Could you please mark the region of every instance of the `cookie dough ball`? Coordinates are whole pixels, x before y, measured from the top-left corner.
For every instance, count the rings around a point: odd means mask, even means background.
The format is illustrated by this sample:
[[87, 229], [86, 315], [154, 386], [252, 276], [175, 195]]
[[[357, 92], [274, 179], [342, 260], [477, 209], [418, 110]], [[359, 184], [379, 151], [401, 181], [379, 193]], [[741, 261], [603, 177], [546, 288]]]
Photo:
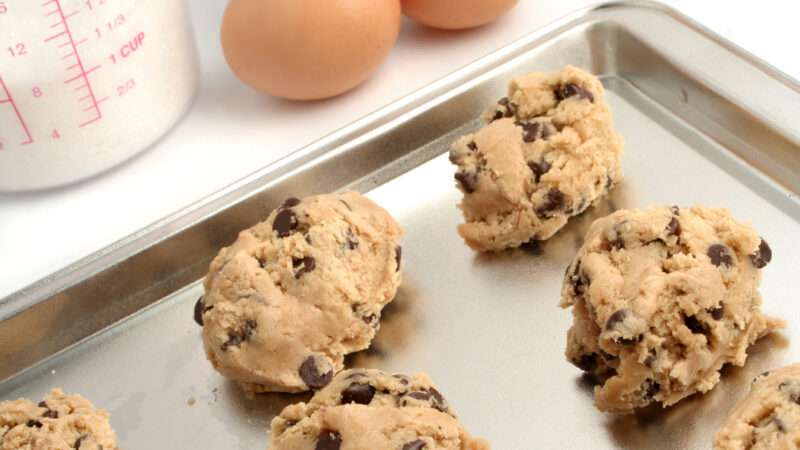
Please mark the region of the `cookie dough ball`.
[[603, 88], [597, 77], [567, 65], [559, 74], [532, 73], [513, 80], [509, 85], [508, 97], [503, 98], [481, 117], [489, 124], [476, 133], [463, 136], [452, 147], [449, 160], [458, 166], [455, 178], [464, 195], [460, 206], [466, 221], [457, 230], [469, 246], [478, 251], [495, 251], [517, 247], [531, 240], [546, 240], [564, 226], [569, 218], [579, 214], [608, 193], [622, 178], [621, 158], [623, 151], [622, 137], [613, 130], [611, 113], [605, 101]]
[[767, 372], [754, 380], [750, 394], [735, 406], [726, 423], [715, 437], [713, 450], [794, 450], [800, 448], [800, 364], [795, 364], [772, 372]]
[[442, 395], [424, 373], [411, 376], [389, 374], [376, 370], [354, 369], [340, 372], [326, 388], [316, 393], [308, 403], [301, 403], [288, 406], [271, 422], [272, 436], [271, 450], [335, 450], [344, 449], [441, 450], [488, 450], [489, 446], [482, 440], [473, 438], [466, 432]]
[[340, 195], [321, 195], [300, 200], [291, 197], [263, 222], [243, 231], [231, 246], [223, 249], [212, 262], [204, 283], [206, 295], [196, 305], [196, 317], [203, 325], [203, 339], [207, 356], [215, 368], [250, 392], [296, 392], [325, 387], [336, 371], [342, 370], [344, 355], [367, 348], [375, 334], [383, 307], [393, 299], [401, 280], [401, 228], [386, 211], [358, 193], [350, 192]]
[[646, 210], [621, 210], [594, 222], [587, 233], [584, 244], [567, 270], [562, 290], [561, 307], [573, 306], [573, 325], [569, 331], [566, 354], [568, 360], [592, 376], [600, 383], [595, 389], [595, 403], [600, 410], [627, 413], [656, 401], [667, 407], [696, 392], [707, 392], [718, 383], [720, 367], [727, 363], [743, 366], [748, 347], [761, 337], [782, 325], [781, 321], [762, 315], [759, 291], [760, 271], [771, 259], [771, 248], [748, 226], [736, 222], [725, 209], [653, 207]]
[[96, 408], [86, 399], [78, 395], [66, 395], [59, 389], [53, 389], [38, 405], [27, 399], [0, 402], [0, 450], [117, 450], [116, 437], [109, 423], [108, 412]]

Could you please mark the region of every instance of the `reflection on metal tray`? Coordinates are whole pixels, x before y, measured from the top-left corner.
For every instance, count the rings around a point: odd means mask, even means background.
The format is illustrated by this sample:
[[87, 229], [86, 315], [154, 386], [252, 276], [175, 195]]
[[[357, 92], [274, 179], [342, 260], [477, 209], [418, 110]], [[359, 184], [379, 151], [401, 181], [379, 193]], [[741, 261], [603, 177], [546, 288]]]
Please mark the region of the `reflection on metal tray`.
[[[620, 2], [581, 11], [464, 68], [430, 86], [376, 112], [211, 197], [70, 268], [0, 301], [0, 398], [39, 397], [53, 385], [81, 393], [111, 411], [123, 448], [259, 449], [266, 445], [265, 429], [274, 413], [303, 396], [265, 395], [249, 399], [214, 372], [204, 358], [198, 330], [191, 319], [193, 302], [202, 292], [197, 282], [217, 249], [233, 240], [239, 230], [259, 221], [284, 198], [349, 188], [361, 190], [387, 208], [408, 231], [404, 244], [405, 280], [372, 350], [352, 357], [352, 364], [377, 366], [394, 371], [431, 373], [472, 433], [489, 439], [495, 449], [572, 448], [705, 449], [730, 407], [747, 389], [749, 379], [765, 369], [800, 360], [800, 345], [791, 345], [791, 336], [798, 336], [800, 305], [788, 284], [800, 263], [800, 201], [800, 138], [791, 121], [800, 116], [800, 90], [798, 84], [678, 14], [650, 3]], [[776, 256], [764, 274], [762, 289], [766, 311], [791, 320], [787, 331], [757, 343], [745, 368], [726, 368], [721, 384], [708, 395], [692, 397], [669, 409], [650, 408], [630, 417], [607, 416], [593, 408], [590, 388], [562, 355], [571, 314], [556, 307], [562, 274], [590, 221], [616, 208], [644, 206], [653, 203], [727, 205], [737, 217], [750, 220], [772, 245]], [[474, 119], [485, 106], [504, 93], [506, 80], [531, 70], [556, 70], [568, 62], [603, 76], [617, 126], [626, 139], [625, 180], [607, 201], [572, 221], [562, 232], [539, 248], [489, 255], [472, 254], [454, 231], [460, 219], [450, 165], [444, 155], [454, 137], [477, 126]]]

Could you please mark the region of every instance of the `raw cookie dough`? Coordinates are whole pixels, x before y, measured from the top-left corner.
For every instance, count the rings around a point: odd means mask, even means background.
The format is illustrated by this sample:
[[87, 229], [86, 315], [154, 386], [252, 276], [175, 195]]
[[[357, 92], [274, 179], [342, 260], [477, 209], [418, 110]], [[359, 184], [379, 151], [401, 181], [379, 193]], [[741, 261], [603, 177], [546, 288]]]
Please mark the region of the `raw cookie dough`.
[[401, 280], [401, 228], [385, 210], [358, 193], [350, 192], [340, 195], [321, 195], [300, 200], [291, 197], [263, 222], [243, 231], [231, 246], [223, 249], [212, 262], [204, 283], [206, 295], [196, 304], [195, 317], [203, 325], [203, 340], [208, 358], [218, 371], [236, 382], [247, 392], [297, 392], [324, 387], [336, 372], [342, 369], [345, 355], [368, 347], [378, 327], [382, 308], [393, 299]]
[[566, 354], [568, 360], [592, 376], [600, 383], [595, 389], [595, 403], [600, 410], [627, 413], [656, 401], [667, 407], [696, 392], [707, 392], [719, 382], [719, 370], [726, 362], [742, 366], [747, 358], [746, 350], [754, 341], [782, 325], [781, 321], [763, 315], [760, 310], [761, 300], [758, 290], [760, 271], [772, 258], [770, 247], [750, 227], [736, 222], [727, 210], [701, 207], [682, 209], [674, 207], [652, 207], [646, 210], [620, 210], [593, 223], [577, 256], [567, 270], [562, 290], [561, 307], [573, 307], [573, 325], [569, 331]]
[[107, 411], [97, 409], [86, 399], [78, 395], [66, 395], [59, 389], [53, 389], [38, 405], [27, 399], [0, 402], [0, 450], [117, 450], [116, 437], [109, 423]]
[[464, 136], [456, 142], [450, 152], [450, 161], [458, 166], [455, 178], [464, 195], [460, 206], [467, 222], [458, 226], [458, 231], [469, 246], [478, 251], [496, 251], [519, 246], [531, 240], [546, 240], [564, 226], [569, 218], [579, 214], [608, 193], [622, 178], [621, 158], [623, 151], [622, 137], [613, 130], [611, 113], [604, 99], [604, 90], [599, 80], [590, 74], [567, 65], [559, 74], [533, 73], [517, 78], [510, 83], [507, 95], [481, 117], [489, 124], [475, 133]]
[[714, 438], [714, 450], [795, 450], [800, 448], [800, 363], [763, 374], [754, 380], [750, 393], [734, 407], [726, 423]]
[[358, 450], [362, 449], [391, 450], [489, 450], [489, 445], [485, 441], [473, 438], [462, 427], [442, 395], [432, 384], [427, 375], [419, 374], [413, 376], [391, 375], [377, 370], [353, 369], [340, 372], [327, 387], [316, 393], [308, 403], [300, 403], [288, 406], [272, 421], [271, 450]]

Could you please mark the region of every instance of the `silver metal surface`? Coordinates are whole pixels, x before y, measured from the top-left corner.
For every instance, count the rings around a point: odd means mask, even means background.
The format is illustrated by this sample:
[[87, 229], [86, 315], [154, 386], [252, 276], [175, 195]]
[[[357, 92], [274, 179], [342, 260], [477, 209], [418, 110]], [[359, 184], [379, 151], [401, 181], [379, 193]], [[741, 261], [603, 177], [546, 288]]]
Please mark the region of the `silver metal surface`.
[[[627, 1], [580, 12], [456, 72], [428, 88], [391, 105], [117, 245], [0, 302], [0, 398], [39, 397], [54, 385], [83, 394], [110, 411], [123, 448], [264, 449], [268, 422], [283, 406], [303, 396], [265, 395], [250, 400], [212, 370], [204, 357], [197, 328], [191, 320], [193, 303], [202, 292], [197, 283], [217, 249], [234, 239], [237, 231], [259, 221], [288, 194], [300, 196], [350, 187], [361, 190], [387, 208], [407, 230], [404, 242], [405, 278], [393, 308], [385, 317], [373, 350], [354, 357], [352, 363], [405, 372], [428, 371], [473, 433], [488, 439], [496, 449], [705, 449], [732, 404], [746, 392], [749, 380], [763, 370], [800, 360], [800, 345], [793, 345], [800, 309], [793, 285], [800, 262], [800, 137], [795, 122], [800, 115], [799, 85], [671, 11], [646, 3]], [[571, 314], [556, 307], [562, 274], [590, 221], [616, 208], [645, 206], [652, 203], [727, 205], [739, 219], [749, 220], [769, 241], [776, 255], [765, 271], [761, 290], [767, 312], [789, 319], [788, 329], [755, 345], [745, 368], [726, 368], [721, 384], [708, 395], [694, 396], [667, 410], [651, 408], [629, 417], [608, 416], [593, 408], [590, 388], [562, 355]], [[455, 137], [477, 125], [473, 119], [485, 106], [504, 93], [506, 80], [531, 70], [557, 70], [568, 62], [603, 76], [617, 127], [626, 139], [625, 179], [607, 202], [583, 214], [540, 248], [477, 256], [465, 247], [454, 230], [460, 219], [450, 165], [444, 154]]]

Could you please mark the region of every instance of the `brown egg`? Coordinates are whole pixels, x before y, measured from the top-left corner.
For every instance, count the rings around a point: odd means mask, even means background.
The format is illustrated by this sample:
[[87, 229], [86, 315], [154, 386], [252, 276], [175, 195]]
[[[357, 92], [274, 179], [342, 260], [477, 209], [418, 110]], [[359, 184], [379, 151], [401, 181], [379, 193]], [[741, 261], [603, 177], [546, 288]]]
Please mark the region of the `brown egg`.
[[300, 100], [320, 99], [337, 95], [353, 88], [371, 75], [385, 58], [395, 43], [399, 32], [401, 15], [400, 0], [232, 0], [228, 5], [222, 22], [221, 41], [226, 60], [238, 78], [255, 89], [274, 96]]
[[461, 29], [475, 27], [487, 24], [505, 13], [516, 5], [517, 0], [402, 0], [402, 7], [403, 13], [417, 22], [432, 27], [446, 29]]

